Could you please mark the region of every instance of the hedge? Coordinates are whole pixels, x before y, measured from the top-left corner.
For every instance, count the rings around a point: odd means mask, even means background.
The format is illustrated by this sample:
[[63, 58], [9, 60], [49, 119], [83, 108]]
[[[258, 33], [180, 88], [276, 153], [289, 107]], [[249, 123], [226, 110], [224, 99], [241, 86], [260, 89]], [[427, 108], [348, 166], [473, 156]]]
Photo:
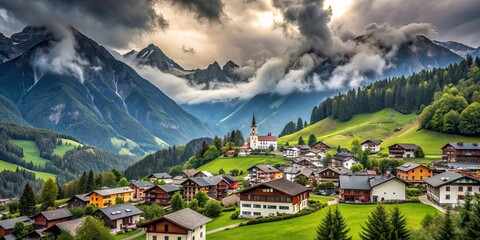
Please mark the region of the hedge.
[[293, 214], [281, 214], [274, 216], [264, 217], [262, 216], [257, 218], [251, 219], [245, 223], [241, 223], [240, 226], [251, 225], [270, 222], [280, 221], [298, 217], [310, 214], [315, 212], [327, 206], [327, 204], [317, 203], [316, 203], [304, 209], [303, 209], [297, 213]]

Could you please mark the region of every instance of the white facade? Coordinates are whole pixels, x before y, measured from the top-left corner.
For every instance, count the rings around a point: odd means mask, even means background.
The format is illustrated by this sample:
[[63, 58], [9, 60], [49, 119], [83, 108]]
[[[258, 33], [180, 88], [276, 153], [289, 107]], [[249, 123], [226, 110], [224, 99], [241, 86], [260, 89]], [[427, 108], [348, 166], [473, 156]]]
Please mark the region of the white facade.
[[467, 194], [473, 194], [475, 193], [480, 194], [480, 186], [476, 185], [477, 186], [470, 186], [454, 184], [449, 184], [440, 187], [437, 194], [432, 191], [428, 190], [427, 194], [429, 198], [436, 202], [441, 206], [450, 205], [454, 207], [458, 205], [463, 205], [465, 202], [463, 197]]
[[286, 158], [295, 158], [299, 156], [300, 150], [298, 148], [292, 147], [289, 147], [285, 148], [283, 152], [283, 156]]
[[376, 153], [380, 151], [380, 145], [372, 145], [374, 144], [369, 145], [368, 143], [365, 143], [361, 145], [362, 151], [366, 151], [367, 149], [371, 152], [369, 153]]
[[[123, 219], [117, 219], [119, 220], [115, 220], [115, 224], [116, 228], [111, 230], [113, 231], [111, 232], [117, 232], [122, 231]], [[137, 216], [132, 216], [131, 223], [134, 224], [138, 223], [140, 219], [140, 215], [135, 215]]]
[[344, 161], [342, 161], [342, 166], [348, 169], [350, 169], [353, 165], [358, 163], [358, 161], [356, 161], [356, 160], [352, 158], [348, 158], [348, 160]]
[[156, 240], [162, 240], [166, 239], [167, 236], [169, 240], [202, 240], [206, 239], [206, 229], [205, 225], [203, 225], [193, 230], [192, 232], [190, 229], [186, 235], [179, 234], [163, 233], [147, 233], [146, 238], [146, 240], [154, 240], [154, 236]]
[[240, 201], [240, 216], [247, 218], [263, 216], [274, 216], [278, 213], [293, 214], [298, 212], [304, 208], [308, 206], [308, 199], [305, 199], [300, 202], [296, 204], [288, 203], [267, 202], [259, 201]]
[[269, 149], [270, 146], [273, 146], [273, 149], [276, 150], [278, 149], [277, 143], [276, 139], [275, 141], [269, 140], [259, 140], [257, 141], [258, 145], [255, 148], [251, 147], [254, 149]]
[[402, 181], [398, 179], [394, 179], [390, 180], [376, 186], [372, 187], [371, 194], [371, 201], [374, 202], [379, 202], [389, 200], [405, 200], [406, 198], [406, 184]]

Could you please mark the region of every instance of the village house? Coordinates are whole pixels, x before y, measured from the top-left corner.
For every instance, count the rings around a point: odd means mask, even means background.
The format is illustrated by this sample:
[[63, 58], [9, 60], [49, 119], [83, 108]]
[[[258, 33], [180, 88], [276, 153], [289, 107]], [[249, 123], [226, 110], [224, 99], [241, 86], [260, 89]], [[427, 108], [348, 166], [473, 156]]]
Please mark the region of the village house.
[[282, 178], [280, 179], [276, 179], [246, 188], [239, 192], [240, 194], [240, 216], [246, 218], [264, 216], [272, 216], [280, 213], [293, 214], [298, 212], [308, 206], [309, 189], [303, 186]]
[[311, 188], [314, 181], [316, 178], [315, 173], [312, 169], [308, 168], [304, 168], [294, 177], [294, 181], [297, 178], [304, 176], [307, 180], [307, 186]]
[[132, 182], [129, 186], [133, 191], [132, 201], [137, 202], [141, 202], [145, 200], [145, 198], [144, 191], [149, 188], [155, 185], [152, 182], [148, 181], [132, 181]]
[[402, 165], [403, 166], [396, 167], [396, 174], [398, 177], [406, 182], [411, 185], [419, 184], [423, 184], [425, 179], [426, 179], [432, 176], [432, 172], [429, 168], [419, 164], [415, 163], [408, 162]]
[[293, 167], [304, 168], [309, 168], [316, 169], [318, 166], [311, 161], [305, 158], [298, 158], [293, 160], [292, 165]]
[[442, 159], [451, 162], [463, 162], [476, 163], [480, 163], [480, 145], [477, 143], [471, 143], [457, 142], [455, 143], [449, 143], [442, 147], [443, 154], [442, 155]]
[[346, 149], [341, 149], [343, 150], [334, 155], [331, 161], [333, 167], [343, 167], [349, 169], [355, 164], [358, 164], [359, 162], [353, 155], [351, 152]]
[[255, 120], [255, 116], [252, 117], [252, 122], [250, 136], [247, 138], [247, 142], [244, 144], [247, 145], [254, 150], [257, 149], [266, 150], [272, 147], [274, 151], [278, 149], [277, 142], [277, 138], [269, 133], [265, 136], [259, 136], [257, 130], [256, 122]]
[[32, 218], [34, 221], [34, 228], [36, 229], [47, 228], [52, 226], [58, 223], [64, 222], [70, 220], [73, 215], [72, 214], [68, 209], [64, 208], [63, 208], [58, 209], [45, 211], [43, 211], [33, 216]]
[[427, 195], [429, 200], [442, 207], [446, 206], [450, 206], [455, 207], [459, 205], [463, 205], [465, 202], [465, 194], [480, 194], [480, 179], [476, 178], [472, 176], [458, 173], [451, 171], [447, 171], [440, 174], [435, 175], [425, 180], [427, 187]]
[[312, 161], [318, 161], [323, 159], [326, 157], [326, 153], [322, 151], [314, 149], [308, 149], [310, 150], [302, 151], [300, 153], [300, 157], [302, 157]]
[[152, 204], [154, 203], [162, 206], [166, 206], [169, 205], [170, 200], [174, 193], [179, 192], [181, 189], [176, 186], [172, 185], [157, 185], [145, 190], [145, 203], [148, 204]]
[[[250, 155], [253, 151], [253, 149], [247, 145], [244, 145], [238, 148], [238, 156], [246, 156]], [[233, 154], [232, 155], [233, 157]]]
[[89, 204], [90, 199], [89, 198], [88, 194], [77, 194], [70, 198], [66, 203], [68, 208], [79, 207], [83, 207]]
[[88, 194], [90, 201], [89, 203], [99, 208], [102, 208], [107, 207], [116, 203], [116, 198], [119, 198], [123, 200], [123, 202], [129, 202], [132, 200], [133, 194], [134, 191], [131, 188], [127, 187], [120, 187], [118, 188], [107, 188], [99, 190], [96, 190]]
[[284, 158], [288, 159], [292, 159], [298, 157], [300, 154], [300, 149], [296, 147], [292, 146], [287, 146], [289, 147], [284, 148], [283, 153]]
[[184, 171], [183, 169], [181, 176], [184, 178], [189, 178], [194, 176], [197, 172], [195, 169], [185, 169]]
[[395, 144], [390, 146], [389, 147], [389, 157], [392, 158], [414, 158], [415, 156], [414, 151], [419, 147], [415, 144]]
[[49, 235], [54, 236], [55, 236], [55, 240], [62, 232], [66, 232], [70, 234], [75, 237], [77, 235], [77, 231], [80, 226], [81, 225], [82, 225], [85, 220], [85, 216], [81, 218], [75, 219], [59, 223], [56, 224], [42, 231], [41, 236]]
[[126, 203], [99, 209], [93, 214], [96, 216], [100, 216], [106, 226], [112, 229], [112, 232], [122, 232], [131, 229], [136, 229], [136, 225], [140, 219], [140, 215], [144, 213], [136, 207], [130, 203]]
[[195, 211], [187, 208], [165, 215], [161, 217], [144, 223], [137, 226], [146, 229], [146, 240], [202, 240], [206, 239], [206, 224], [212, 220], [212, 219], [202, 215]]
[[183, 189], [183, 195], [185, 200], [188, 201], [192, 200], [197, 192], [201, 191], [206, 192], [208, 196], [212, 198], [220, 201], [227, 196], [227, 191], [229, 184], [223, 177], [219, 176], [215, 176], [213, 177], [196, 177], [190, 178], [186, 180], [182, 183]]
[[158, 181], [164, 181], [166, 183], [171, 183], [172, 181], [172, 175], [171, 177], [168, 173], [162, 172], [164, 173], [153, 173], [147, 177], [148, 180], [153, 183], [153, 182]]
[[317, 142], [311, 146], [314, 149], [319, 150], [325, 152], [331, 149], [330, 146], [329, 146], [323, 142], [321, 141], [319, 141]]
[[201, 171], [197, 172], [197, 173], [192, 176], [194, 177], [213, 177], [213, 174], [209, 173], [211, 172], [205, 171]]
[[26, 216], [20, 216], [22, 217], [11, 218], [13, 219], [1, 220], [0, 223], [0, 239], [1, 239], [6, 236], [9, 236], [11, 240], [12, 239], [17, 239], [12, 235], [13, 233], [13, 229], [16, 223], [18, 222], [22, 222], [26, 225], [30, 225], [33, 224], [33, 220]]
[[401, 179], [389, 174], [387, 175], [372, 176], [364, 175], [343, 175], [339, 177], [340, 183], [339, 181], [340, 195], [345, 201], [366, 202], [379, 202], [397, 200], [406, 200], [406, 184]]
[[263, 164], [264, 165], [256, 165], [248, 169], [249, 173], [248, 177], [249, 181], [253, 184], [255, 184], [275, 179], [282, 178], [283, 178], [283, 172], [280, 170], [273, 167], [272, 166]]
[[376, 153], [380, 151], [380, 145], [382, 142], [382, 140], [367, 140], [361, 143], [362, 152], [367, 150], [371, 153]]
[[290, 181], [293, 181], [296, 175], [300, 172], [302, 168], [297, 166], [298, 167], [294, 167], [292, 166], [290, 167], [286, 167], [283, 172], [284, 174], [284, 178]]
[[228, 183], [228, 189], [230, 190], [234, 190], [239, 188], [238, 185], [238, 179], [237, 179], [234, 177], [227, 174], [223, 174], [220, 176], [224, 178], [223, 179]]
[[319, 171], [318, 176], [318, 180], [320, 183], [329, 182], [333, 182], [336, 187], [338, 187], [339, 183], [339, 176], [344, 175], [351, 174], [351, 172], [348, 168], [340, 167], [328, 167]]

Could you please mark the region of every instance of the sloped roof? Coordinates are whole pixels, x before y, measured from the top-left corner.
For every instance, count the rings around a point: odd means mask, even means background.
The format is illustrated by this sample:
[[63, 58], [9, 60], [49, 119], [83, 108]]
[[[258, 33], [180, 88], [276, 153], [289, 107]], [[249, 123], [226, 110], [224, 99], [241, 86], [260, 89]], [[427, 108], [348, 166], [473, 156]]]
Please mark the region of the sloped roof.
[[285, 168], [283, 172], [287, 174], [296, 174], [301, 171], [301, 168], [297, 167], [289, 167]]
[[184, 174], [190, 177], [196, 174], [198, 172], [194, 169], [186, 169], [182, 171]]
[[77, 219], [71, 220], [64, 222], [58, 223], [44, 230], [43, 232], [49, 232], [51, 229], [56, 228], [60, 229], [62, 231], [71, 233], [74, 236], [76, 236], [77, 229], [78, 229], [80, 225], [84, 222], [86, 217], [82, 217]]
[[151, 224], [153, 224], [164, 219], [173, 223], [181, 227], [189, 230], [193, 230], [211, 221], [211, 219], [189, 208], [184, 208], [184, 209], [168, 214], [164, 216], [139, 225], [137, 227], [145, 227]]
[[348, 189], [367, 190], [371, 190], [371, 188], [369, 180], [369, 176], [365, 175], [340, 175], [339, 178], [339, 187], [342, 189]]
[[260, 165], [257, 165], [253, 166], [248, 169], [249, 170], [255, 167], [256, 167], [263, 171], [263, 172], [270, 173], [281, 172], [280, 170], [275, 168], [270, 165], [264, 164]]
[[0, 227], [1, 227], [6, 230], [11, 229], [13, 229], [14, 225], [18, 222], [23, 222], [27, 224], [29, 223], [33, 223], [33, 220], [26, 216], [22, 216], [20, 217], [14, 218], [0, 221]]
[[167, 193], [178, 191], [180, 190], [180, 188], [174, 185], [166, 184], [162, 185], [157, 185], [149, 188], [144, 191], [147, 192], [148, 192], [155, 188], [157, 188], [157, 187], [161, 189]]
[[277, 179], [265, 182], [243, 189], [240, 193], [248, 191], [259, 187], [264, 186], [271, 188], [284, 193], [292, 197], [309, 190], [309, 189], [301, 185], [282, 178], [278, 179]]
[[221, 182], [222, 181], [226, 181], [220, 176], [215, 176], [213, 177], [198, 177], [188, 178], [191, 180], [201, 187], [210, 186], [214, 186]]
[[89, 198], [88, 193], [84, 193], [86, 194], [79, 194], [75, 195], [66, 202], [70, 202], [72, 199], [77, 198], [84, 202], [89, 202]]
[[466, 177], [477, 181], [480, 182], [480, 180], [468, 175], [464, 175], [451, 171], [446, 171], [442, 173], [435, 175], [424, 180], [425, 182], [426, 183], [434, 187], [437, 187], [448, 184], [457, 180], [461, 178]]
[[478, 143], [466, 143], [452, 142], [447, 144], [441, 149], [443, 149], [449, 145], [455, 148], [455, 149], [464, 150], [480, 150], [480, 144]]
[[402, 143], [398, 144], [394, 144], [390, 146], [389, 147], [389, 148], [393, 146], [398, 145], [402, 148], [408, 150], [413, 150], [417, 149], [418, 146], [415, 144], [407, 144]]
[[170, 179], [172, 178], [168, 173], [162, 172], [164, 173], [153, 173], [149, 176], [147, 177], [150, 178], [165, 179]]
[[44, 211], [43, 211], [35, 215], [33, 218], [35, 218], [39, 215], [43, 215], [48, 221], [66, 218], [72, 217], [73, 216], [71, 212], [67, 209], [65, 208], [61, 208], [59, 209]]
[[378, 145], [382, 144], [380, 143], [384, 141], [381, 140], [367, 140], [361, 143], [361, 145], [362, 145], [369, 142], [376, 144], [374, 145]]
[[336, 160], [343, 161], [347, 161], [351, 159], [355, 161], [359, 161], [356, 158], [350, 155], [338, 154], [336, 154], [332, 157]]
[[115, 220], [127, 217], [139, 215], [143, 213], [143, 212], [136, 207], [130, 203], [125, 203], [127, 204], [121, 204], [108, 207], [99, 209], [96, 211], [99, 212], [99, 211], [102, 213], [108, 218], [111, 220]]
[[132, 184], [138, 188], [146, 187], [150, 187], [155, 185], [152, 182], [148, 181], [134, 181], [130, 184]]
[[321, 172], [325, 171], [329, 169], [341, 175], [347, 174], [352, 172], [347, 168], [343, 167], [328, 167], [326, 168], [325, 168], [319, 171], [320, 172]]
[[230, 182], [238, 182], [238, 179], [230, 175], [226, 174], [222, 174], [221, 176], [227, 181]]
[[261, 141], [277, 141], [277, 138], [274, 136], [268, 135], [266, 136], [258, 136], [258, 140]]
[[398, 178], [392, 174], [388, 176], [382, 175], [374, 176], [370, 176], [370, 185], [372, 188], [379, 185], [394, 179], [397, 179], [403, 182], [404, 181]]
[[404, 164], [395, 168], [398, 170], [404, 171], [406, 172], [421, 166], [423, 166], [423, 165], [415, 163], [409, 162], [408, 162]]
[[118, 188], [109, 188], [98, 190], [93, 191], [93, 192], [88, 194], [87, 196], [92, 195], [90, 194], [95, 193], [102, 196], [106, 196], [123, 193], [129, 192], [133, 192], [133, 190], [128, 187], [120, 187]]
[[325, 143], [321, 141], [317, 141], [316, 143], [311, 146], [313, 146], [318, 144], [326, 146], [326, 148], [330, 148], [330, 146], [329, 146]]
[[302, 175], [308, 178], [309, 177], [313, 174], [314, 174], [314, 171], [312, 169], [308, 168], [303, 168], [297, 175], [296, 177]]

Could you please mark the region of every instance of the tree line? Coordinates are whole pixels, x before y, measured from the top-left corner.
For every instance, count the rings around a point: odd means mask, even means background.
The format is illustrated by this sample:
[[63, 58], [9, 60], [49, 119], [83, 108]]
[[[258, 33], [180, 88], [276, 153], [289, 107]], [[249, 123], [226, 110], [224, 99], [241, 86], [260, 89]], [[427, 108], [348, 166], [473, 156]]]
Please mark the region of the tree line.
[[304, 122], [301, 117], [299, 117], [296, 124], [292, 121], [291, 121], [285, 125], [279, 136], [280, 137], [291, 134], [295, 132], [299, 131], [308, 126], [308, 124], [305, 120]]

